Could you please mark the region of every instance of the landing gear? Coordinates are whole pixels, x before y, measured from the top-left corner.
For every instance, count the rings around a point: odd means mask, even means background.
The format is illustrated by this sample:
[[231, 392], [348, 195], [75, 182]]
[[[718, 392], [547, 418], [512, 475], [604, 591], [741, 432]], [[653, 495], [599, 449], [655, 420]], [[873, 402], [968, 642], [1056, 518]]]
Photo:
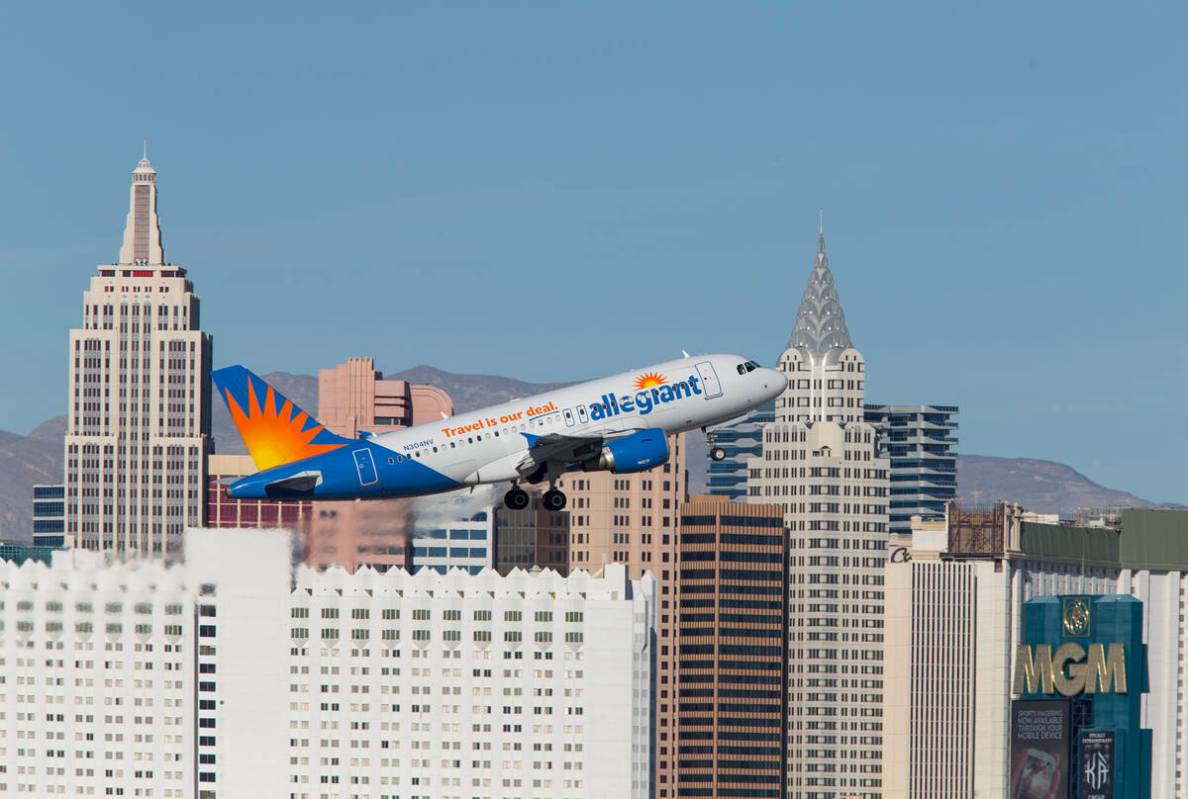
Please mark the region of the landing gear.
[[710, 458], [715, 461], [721, 461], [725, 459], [727, 455], [726, 451], [721, 447], [716, 445], [715, 434], [703, 426], [702, 431], [709, 449], [708, 453]]
[[528, 493], [517, 486], [513, 486], [504, 496], [504, 503], [507, 508], [513, 510], [522, 510], [528, 507], [530, 500]]
[[543, 494], [542, 499], [542, 505], [547, 511], [555, 512], [563, 510], [567, 504], [567, 498], [564, 493], [556, 489], [550, 489]]

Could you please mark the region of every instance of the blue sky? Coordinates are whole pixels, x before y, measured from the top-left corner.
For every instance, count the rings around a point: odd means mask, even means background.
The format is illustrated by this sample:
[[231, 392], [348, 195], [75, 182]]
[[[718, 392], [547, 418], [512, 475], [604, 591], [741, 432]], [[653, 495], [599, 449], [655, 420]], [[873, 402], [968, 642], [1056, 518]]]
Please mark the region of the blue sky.
[[80, 321], [81, 294], [96, 264], [116, 258], [126, 208], [128, 179], [146, 136], [159, 177], [166, 256], [188, 267], [203, 300], [204, 327], [214, 334], [216, 366], [240, 361], [258, 370], [312, 371], [352, 355], [371, 354], [389, 372], [418, 363], [546, 381], [582, 378], [671, 357], [681, 349], [744, 352], [770, 364], [785, 343], [812, 262], [818, 210], [823, 208], [831, 260], [853, 338], [869, 363], [868, 400], [959, 404], [963, 452], [1062, 459], [1104, 483], [1156, 499], [1188, 502], [1184, 473], [1188, 281], [1182, 233], [1188, 213], [1185, 5], [1003, 4], [430, 4], [10, 4], [0, 15], [0, 269], [7, 290], [0, 294], [0, 428], [22, 432], [65, 409], [67, 329]]

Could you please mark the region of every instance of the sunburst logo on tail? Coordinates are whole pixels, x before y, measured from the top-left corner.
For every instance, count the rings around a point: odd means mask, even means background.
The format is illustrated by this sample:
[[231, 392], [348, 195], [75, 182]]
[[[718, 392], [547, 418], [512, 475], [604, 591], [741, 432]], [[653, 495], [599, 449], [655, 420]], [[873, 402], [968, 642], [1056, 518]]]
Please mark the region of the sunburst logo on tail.
[[647, 372], [637, 377], [635, 383], [636, 390], [643, 390], [667, 384], [667, 378], [658, 372]]
[[240, 407], [229, 390], [223, 389], [231, 416], [258, 469], [262, 471], [280, 465], [338, 449], [343, 443], [311, 443], [325, 429], [315, 422], [307, 429], [308, 416], [300, 409], [294, 414], [294, 406], [286, 399], [278, 410], [273, 388], [268, 386], [262, 407], [257, 396], [253, 379], [247, 381], [247, 413]]

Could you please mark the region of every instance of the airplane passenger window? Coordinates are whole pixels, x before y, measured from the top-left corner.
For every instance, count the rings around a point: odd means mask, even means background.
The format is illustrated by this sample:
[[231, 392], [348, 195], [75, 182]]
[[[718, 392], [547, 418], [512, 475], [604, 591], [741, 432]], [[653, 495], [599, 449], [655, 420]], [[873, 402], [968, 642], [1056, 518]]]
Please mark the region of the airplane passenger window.
[[394, 463], [394, 459], [392, 458], [388, 458], [388, 461], [389, 465], [395, 464]]

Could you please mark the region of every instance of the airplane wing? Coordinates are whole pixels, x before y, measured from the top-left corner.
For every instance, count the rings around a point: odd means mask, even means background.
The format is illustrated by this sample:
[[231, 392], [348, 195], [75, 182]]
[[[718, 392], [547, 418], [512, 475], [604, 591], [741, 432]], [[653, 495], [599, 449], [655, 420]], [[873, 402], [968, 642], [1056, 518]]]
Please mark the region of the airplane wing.
[[526, 477], [550, 462], [556, 463], [565, 468], [597, 457], [607, 441], [637, 432], [636, 430], [617, 431], [611, 436], [596, 435], [590, 436], [578, 436], [562, 434], [550, 434], [542, 436], [534, 436], [524, 433], [529, 440], [529, 448], [527, 456], [517, 466], [517, 470]]

